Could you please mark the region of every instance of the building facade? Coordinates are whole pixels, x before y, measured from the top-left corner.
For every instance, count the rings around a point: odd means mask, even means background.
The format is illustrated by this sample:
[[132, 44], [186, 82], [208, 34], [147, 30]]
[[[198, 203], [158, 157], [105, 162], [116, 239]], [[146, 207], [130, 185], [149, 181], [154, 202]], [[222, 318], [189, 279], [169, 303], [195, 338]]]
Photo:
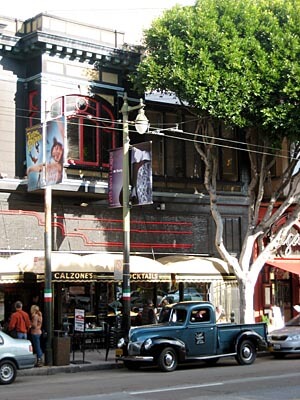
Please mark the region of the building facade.
[[[63, 164], [51, 175], [52, 279], [54, 289], [55, 329], [61, 328], [64, 317], [72, 315], [75, 307], [82, 307], [89, 315], [97, 320], [104, 308], [118, 297], [120, 285], [117, 270], [123, 251], [123, 230], [122, 207], [109, 207], [109, 188], [110, 154], [122, 147], [123, 126], [120, 112], [126, 91], [130, 105], [138, 105], [139, 99], [132, 89], [128, 76], [139, 62], [140, 52], [125, 43], [124, 34], [48, 15], [40, 14], [24, 22], [1, 16], [0, 57], [0, 101], [1, 107], [0, 188], [1, 314], [4, 321], [9, 318], [13, 302], [21, 297], [27, 309], [34, 300], [43, 303], [45, 260], [45, 171], [49, 161], [40, 154], [53, 157], [52, 150], [59, 142], [52, 137], [60, 134], [63, 153]], [[218, 258], [214, 244], [215, 227], [210, 212], [209, 199], [203, 184], [203, 166], [191, 140], [195, 122], [184, 110], [175, 98], [152, 94], [145, 97], [145, 111], [152, 127], [148, 133], [140, 136], [130, 124], [130, 143], [138, 145], [151, 141], [152, 151], [152, 201], [144, 206], [133, 205], [131, 209], [130, 251], [136, 263], [132, 265], [131, 283], [133, 291], [138, 291], [143, 298], [153, 296], [156, 301], [170, 289], [177, 289], [178, 285], [195, 286], [204, 298], [223, 305], [228, 315], [234, 311], [238, 319], [238, 297], [235, 279]], [[226, 235], [225, 240], [228, 250], [233, 254], [239, 254], [247, 223], [247, 186], [249, 179], [248, 167], [238, 150], [220, 147], [219, 195]], [[174, 257], [173, 261], [189, 262], [182, 267], [185, 273], [174, 272], [178, 266], [159, 266], [155, 263], [165, 257]], [[239, 133], [224, 129], [220, 133], [224, 140], [239, 139]], [[130, 120], [135, 119], [137, 113], [133, 111]], [[196, 262], [199, 268], [192, 266]]]

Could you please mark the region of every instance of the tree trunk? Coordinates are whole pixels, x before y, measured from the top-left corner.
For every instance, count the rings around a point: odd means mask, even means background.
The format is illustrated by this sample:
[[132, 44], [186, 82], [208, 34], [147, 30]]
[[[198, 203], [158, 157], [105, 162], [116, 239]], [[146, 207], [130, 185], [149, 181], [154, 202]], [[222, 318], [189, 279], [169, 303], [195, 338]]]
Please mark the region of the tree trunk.
[[240, 303], [240, 322], [243, 323], [254, 323], [255, 318], [254, 317], [254, 289], [255, 283], [250, 280], [248, 278], [244, 279], [238, 280], [239, 285]]

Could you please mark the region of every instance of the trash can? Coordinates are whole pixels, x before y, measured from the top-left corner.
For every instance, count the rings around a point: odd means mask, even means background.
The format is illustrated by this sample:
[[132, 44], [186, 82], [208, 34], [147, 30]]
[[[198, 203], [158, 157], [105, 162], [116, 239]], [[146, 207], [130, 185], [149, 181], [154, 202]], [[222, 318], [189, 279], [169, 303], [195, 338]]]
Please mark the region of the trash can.
[[70, 337], [65, 335], [66, 334], [63, 331], [59, 332], [53, 332], [57, 334], [53, 337], [53, 364], [56, 366], [70, 365], [70, 348], [71, 344]]

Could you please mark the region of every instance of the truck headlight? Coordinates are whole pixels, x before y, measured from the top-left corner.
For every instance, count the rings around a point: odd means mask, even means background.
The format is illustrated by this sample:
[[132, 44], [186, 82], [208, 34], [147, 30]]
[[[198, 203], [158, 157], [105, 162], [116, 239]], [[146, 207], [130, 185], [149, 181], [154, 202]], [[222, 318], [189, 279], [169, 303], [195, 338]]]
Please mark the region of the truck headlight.
[[152, 345], [152, 340], [153, 339], [149, 338], [144, 342], [144, 348], [147, 350], [149, 350]]
[[122, 348], [125, 344], [125, 339], [124, 338], [120, 338], [117, 344], [118, 349], [119, 348]]

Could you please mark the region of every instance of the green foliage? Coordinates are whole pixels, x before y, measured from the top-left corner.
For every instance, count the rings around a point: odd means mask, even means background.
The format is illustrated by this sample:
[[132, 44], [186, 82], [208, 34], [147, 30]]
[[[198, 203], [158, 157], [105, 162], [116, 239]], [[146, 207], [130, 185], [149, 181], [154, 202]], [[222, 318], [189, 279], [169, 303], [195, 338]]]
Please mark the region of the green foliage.
[[145, 34], [146, 53], [133, 80], [140, 91], [149, 90], [173, 91], [180, 99], [189, 103], [199, 115], [205, 113], [215, 118], [221, 119], [232, 126], [247, 127], [256, 126], [270, 134], [273, 142], [286, 135], [292, 138], [299, 138], [298, 130], [300, 121], [299, 103], [300, 91], [300, 0], [198, 0], [194, 6], [182, 7], [177, 6], [167, 11], [159, 18], [153, 22], [151, 27]]

